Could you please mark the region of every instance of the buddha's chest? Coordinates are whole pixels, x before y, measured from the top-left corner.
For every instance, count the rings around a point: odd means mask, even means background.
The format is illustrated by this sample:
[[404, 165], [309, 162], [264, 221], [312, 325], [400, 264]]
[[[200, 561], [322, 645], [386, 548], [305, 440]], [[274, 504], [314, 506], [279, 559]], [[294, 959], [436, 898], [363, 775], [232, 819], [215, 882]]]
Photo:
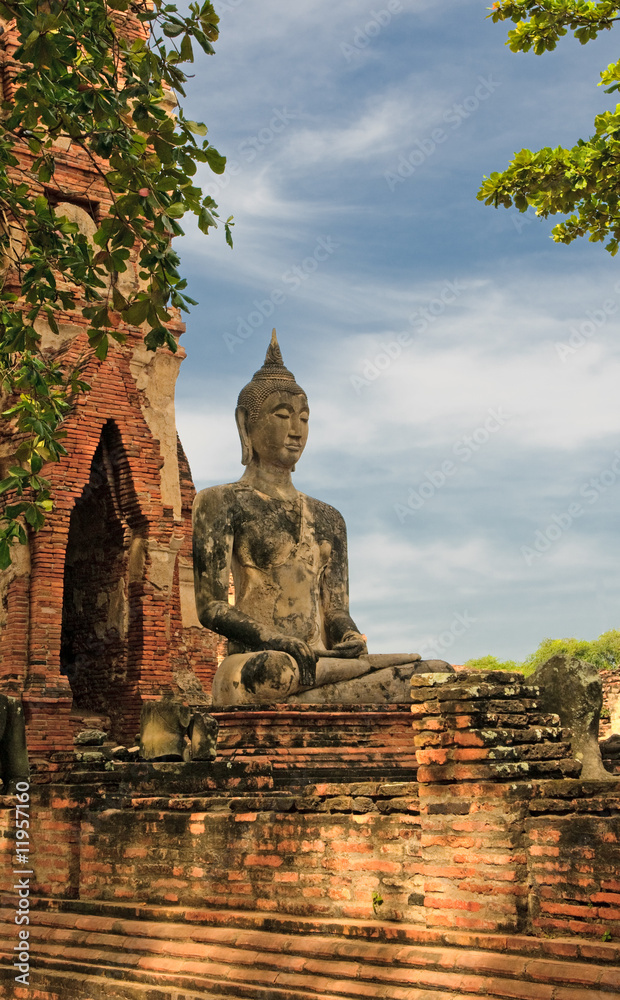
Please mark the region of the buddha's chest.
[[267, 571], [283, 566], [292, 572], [296, 566], [304, 574], [318, 574], [329, 558], [332, 546], [327, 539], [318, 540], [314, 523], [302, 498], [292, 501], [282, 501], [265, 498], [254, 494], [244, 506], [236, 520], [234, 536], [234, 555], [238, 565]]

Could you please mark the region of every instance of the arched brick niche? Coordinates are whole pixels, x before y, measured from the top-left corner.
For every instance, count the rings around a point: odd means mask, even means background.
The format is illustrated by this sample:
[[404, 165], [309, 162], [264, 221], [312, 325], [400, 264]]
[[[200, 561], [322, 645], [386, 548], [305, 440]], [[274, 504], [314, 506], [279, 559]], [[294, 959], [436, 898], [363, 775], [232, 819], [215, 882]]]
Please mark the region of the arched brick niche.
[[75, 708], [101, 713], [121, 724], [122, 707], [119, 703], [128, 685], [135, 681], [136, 656], [131, 654], [141, 643], [143, 629], [140, 596], [148, 522], [141, 511], [120, 433], [114, 421], [109, 419], [104, 426], [91, 465], [89, 478], [71, 513], [64, 564], [60, 672], [68, 678]]
[[[172, 364], [168, 358], [143, 360], [138, 330], [126, 346], [111, 351], [107, 360], [85, 373], [91, 390], [79, 398], [65, 425], [67, 457], [44, 469], [51, 481], [55, 506], [43, 529], [30, 537], [28, 548], [17, 550], [15, 564], [0, 586], [0, 685], [4, 691], [23, 696], [31, 750], [36, 754], [73, 748], [73, 736], [86, 719], [101, 715], [115, 739], [134, 745], [142, 702], [168, 689], [184, 694], [191, 704], [208, 702], [209, 681], [216, 664], [216, 637], [201, 627], [196, 617], [191, 582], [191, 502], [194, 491], [187, 467], [180, 470], [176, 434], [171, 443], [156, 436], [157, 424], [150, 415], [154, 409], [169, 407], [168, 395], [159, 400], [149, 381], [161, 384], [157, 366]], [[82, 350], [83, 334], [78, 334], [70, 350]]]
[[[30, 751], [36, 755], [73, 748], [73, 735], [89, 714], [110, 718], [115, 738], [134, 741], [142, 701], [169, 687], [183, 693], [190, 703], [208, 701], [209, 684], [217, 662], [216, 637], [199, 625], [193, 598], [191, 555], [191, 505], [195, 491], [185, 457], [177, 441], [174, 407], [175, 382], [185, 350], [148, 352], [144, 343], [144, 330], [120, 323], [124, 344], [112, 344], [105, 362], [92, 357], [87, 335], [88, 323], [78, 310], [57, 313], [54, 331], [42, 318], [36, 321], [43, 352], [69, 367], [79, 358], [89, 360], [82, 375], [91, 388], [79, 396], [64, 424], [66, 457], [42, 470], [51, 483], [54, 508], [41, 531], [30, 536], [27, 546], [15, 546], [12, 566], [0, 576], [0, 690], [24, 699]], [[110, 194], [98, 169], [80, 147], [65, 139], [54, 144], [54, 177], [44, 186], [33, 180], [33, 193], [42, 194], [89, 239], [110, 207]], [[17, 44], [15, 24], [6, 24], [0, 43], [0, 91], [10, 101], [11, 59]], [[5, 289], [19, 295], [19, 225], [10, 227], [14, 256], [0, 261]], [[0, 479], [15, 460], [16, 441], [7, 422], [0, 420]], [[138, 253], [133, 251], [126, 270], [113, 279], [124, 296], [140, 288]], [[132, 40], [144, 34], [144, 24], [123, 13], [125, 31]], [[184, 327], [173, 309], [169, 328], [178, 343]], [[15, 152], [24, 167], [30, 167], [32, 155], [26, 144]]]

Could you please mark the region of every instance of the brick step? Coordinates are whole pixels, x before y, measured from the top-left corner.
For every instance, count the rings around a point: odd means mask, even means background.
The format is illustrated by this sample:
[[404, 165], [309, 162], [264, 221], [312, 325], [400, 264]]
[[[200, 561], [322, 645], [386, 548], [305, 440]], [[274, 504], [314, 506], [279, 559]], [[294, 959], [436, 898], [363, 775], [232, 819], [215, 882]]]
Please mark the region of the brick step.
[[[116, 979], [167, 982], [179, 988], [189, 989], [202, 1000], [225, 996], [261, 998], [265, 1000], [304, 1000], [308, 997], [338, 997], [342, 1000], [361, 1000], [366, 997], [384, 997], [393, 1000], [424, 1000], [441, 997], [463, 1000], [477, 996], [505, 1000], [610, 1000], [620, 997], [620, 969], [585, 963], [434, 946], [418, 946], [248, 930], [233, 927], [195, 926], [38, 911], [30, 928], [32, 953], [38, 967], [84, 975], [86, 970]], [[15, 942], [15, 926], [9, 923], [3, 926], [0, 953], [9, 955]]]
[[[350, 1000], [463, 1000], [472, 1000], [472, 996], [485, 997], [489, 1000], [512, 1000], [526, 998], [533, 1000], [610, 1000], [618, 994], [578, 989], [560, 993], [534, 984], [523, 984], [525, 990], [503, 989], [498, 993], [488, 992], [489, 982], [484, 982], [482, 991], [464, 993], [449, 986], [430, 989], [414, 985], [403, 986], [376, 982], [358, 983], [341, 979], [335, 980], [325, 975], [317, 975], [311, 978], [292, 973], [280, 973], [276, 981], [266, 985], [259, 973], [244, 970], [242, 979], [213, 980], [203, 974], [201, 963], [184, 963], [183, 972], [172, 973], [162, 967], [163, 962], [154, 962], [149, 969], [137, 969], [128, 966], [118, 967], [103, 976], [100, 966], [82, 958], [76, 962], [62, 957], [51, 967], [50, 958], [37, 959], [37, 975], [33, 977], [32, 985], [39, 990], [46, 980], [55, 985], [57, 1000], [81, 1000], [75, 984], [82, 984], [87, 999], [125, 1000], [154, 1000], [156, 988], [165, 1000], [170, 1000], [170, 988], [182, 991], [183, 1000], [222, 1000], [225, 996], [237, 1000]], [[111, 983], [120, 979], [124, 985], [118, 993]], [[64, 981], [64, 991], [59, 991], [56, 981], [61, 975]], [[104, 984], [97, 993], [94, 989], [94, 982]], [[9, 1000], [16, 1000], [11, 992]]]
[[271, 769], [275, 789], [282, 789], [324, 782], [337, 783], [350, 782], [353, 770], [355, 775], [355, 781], [408, 782], [416, 780], [418, 765], [416, 754], [405, 746], [395, 752], [393, 746], [386, 747], [378, 746], [370, 748], [348, 749], [346, 763], [343, 762], [341, 749], [325, 746], [290, 748], [270, 748], [268, 755], [262, 748], [240, 749], [236, 747], [228, 749], [218, 746], [218, 754], [222, 760], [251, 761]]
[[[620, 942], [602, 942], [596, 937], [543, 937], [517, 933], [495, 933], [445, 928], [427, 928], [418, 924], [353, 918], [302, 916], [285, 913], [245, 910], [206, 908], [170, 904], [166, 905], [95, 899], [71, 900], [39, 897], [31, 902], [36, 911], [36, 920], [41, 922], [45, 912], [55, 913], [55, 920], [67, 920], [66, 926], [86, 926], [76, 921], [112, 918], [123, 923], [128, 920], [138, 921], [141, 927], [150, 922], [154, 928], [163, 924], [168, 928], [174, 925], [216, 929], [234, 944], [238, 934], [245, 930], [267, 931], [296, 936], [314, 936], [379, 943], [431, 946], [437, 945], [464, 950], [513, 954], [597, 963], [603, 966], [620, 967]], [[5, 910], [10, 922], [12, 911]]]
[[[158, 973], [155, 980], [152, 974], [131, 969], [119, 968], [103, 976], [99, 967], [82, 961], [75, 963], [64, 960], [61, 967], [43, 958], [32, 973], [31, 986], [23, 988], [22, 993], [16, 993], [14, 985], [4, 970], [0, 970], [0, 1000], [29, 1000], [31, 989], [48, 991], [57, 1000], [158, 1000], [171, 1000], [172, 995], [177, 1000], [221, 1000], [228, 995], [241, 1000], [317, 1000], [316, 992], [308, 993], [297, 989], [265, 987], [257, 983], [239, 984], [213, 983], [214, 989], [210, 989], [207, 979], [194, 975], [190, 977]], [[342, 993], [331, 994], [322, 993], [321, 1000], [348, 1000]], [[416, 995], [405, 1000], [424, 1000]], [[2, 980], [7, 982], [7, 989], [3, 991]], [[437, 1000], [437, 994], [433, 994], [432, 1000]]]
[[[620, 970], [581, 962], [562, 961], [443, 947], [432, 948], [398, 944], [382, 944], [359, 940], [345, 941], [332, 937], [303, 937], [263, 931], [246, 931], [233, 927], [227, 928], [161, 924], [141, 921], [123, 921], [121, 934], [118, 920], [95, 917], [77, 917], [65, 914], [37, 914], [37, 924], [31, 928], [32, 941], [41, 940], [43, 948], [49, 939], [66, 947], [84, 945], [113, 952], [126, 952], [129, 946], [136, 952], [158, 953], [165, 941], [167, 955], [240, 965], [267, 965], [272, 968], [291, 969], [295, 965], [315, 972], [311, 959], [348, 961], [380, 966], [394, 962], [403, 968], [429, 969], [469, 975], [473, 972], [516, 978], [523, 977], [539, 982], [592, 985], [602, 981], [605, 988], [620, 987]], [[362, 969], [356, 969], [355, 978], [367, 978]], [[329, 967], [329, 974], [338, 975], [337, 969]], [[374, 978], [383, 978], [380, 972]]]
[[[139, 956], [123, 951], [123, 963], [102, 970], [102, 953], [83, 949], [76, 955], [71, 953], [78, 950], [57, 947], [58, 956], [36, 953], [36, 969], [44, 978], [53, 979], [59, 974], [64, 975], [66, 992], [58, 994], [59, 1000], [78, 1000], [73, 982], [85, 983], [88, 1000], [93, 1000], [93, 978], [105, 983], [120, 979], [131, 991], [121, 993], [122, 1000], [152, 1000], [154, 983], [169, 1000], [171, 988], [183, 991], [184, 1000], [220, 1000], [225, 997], [232, 997], [236, 1000], [320, 1000], [364, 1000], [369, 997], [393, 1000], [471, 1000], [472, 993], [430, 990], [411, 985], [406, 986], [374, 982], [360, 983], [319, 973], [312, 975], [258, 970], [251, 967], [231, 967], [226, 978], [209, 975], [204, 962], [183, 961], [174, 972], [170, 970], [176, 963], [161, 957], [141, 961], [138, 969], [134, 963]], [[501, 994], [502, 1000], [526, 997], [529, 993], [516, 993]], [[110, 992], [107, 988], [97, 995], [110, 1000]], [[40, 989], [39, 977], [34, 975], [32, 985]], [[477, 994], [500, 1000], [488, 992]], [[550, 993], [544, 995], [544, 1000], [552, 1000]], [[579, 993], [573, 1000], [585, 1000]], [[606, 993], [603, 1000], [610, 1000], [611, 994]]]

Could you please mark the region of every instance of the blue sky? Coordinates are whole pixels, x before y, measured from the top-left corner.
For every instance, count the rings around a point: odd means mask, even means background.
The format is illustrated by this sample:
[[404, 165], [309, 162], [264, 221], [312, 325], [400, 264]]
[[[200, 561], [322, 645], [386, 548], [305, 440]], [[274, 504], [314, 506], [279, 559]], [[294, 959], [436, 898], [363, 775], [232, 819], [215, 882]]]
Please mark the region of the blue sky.
[[178, 246], [197, 307], [191, 311], [182, 343], [188, 353], [177, 387], [177, 423], [198, 488], [239, 478], [242, 470], [233, 414], [238, 391], [262, 362], [272, 326], [276, 326], [285, 362], [308, 392], [311, 409], [310, 442], [294, 476], [297, 488], [337, 506], [348, 522], [352, 613], [373, 651], [420, 651], [457, 662], [488, 653], [520, 660], [547, 636], [593, 637], [619, 625], [620, 578], [617, 525], [620, 491], [619, 339], [620, 267], [598, 244], [555, 245], [549, 238], [552, 222], [484, 206], [475, 196], [483, 175], [503, 168], [517, 149], [572, 143], [591, 134], [594, 115], [615, 104], [597, 85], [600, 70], [617, 57], [612, 32], [583, 47], [569, 38], [545, 57], [511, 53], [505, 45], [507, 27], [486, 20], [486, 3], [475, 0], [305, 1], [214, 0], [221, 20], [216, 56], [198, 60], [185, 105], [186, 116], [207, 122], [211, 141], [228, 159], [230, 170], [220, 179], [203, 167], [198, 180], [235, 219], [235, 248], [226, 247], [221, 230], [206, 238], [189, 225]]

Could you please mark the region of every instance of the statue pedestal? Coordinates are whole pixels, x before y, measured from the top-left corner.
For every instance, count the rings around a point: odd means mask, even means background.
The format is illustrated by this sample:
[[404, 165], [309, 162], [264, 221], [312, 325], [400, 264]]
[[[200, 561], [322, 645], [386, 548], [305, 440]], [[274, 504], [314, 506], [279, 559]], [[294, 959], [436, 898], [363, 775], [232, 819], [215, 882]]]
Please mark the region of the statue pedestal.
[[254, 708], [238, 707], [212, 713], [219, 723], [218, 758], [223, 760], [270, 762], [273, 769], [274, 787], [287, 787], [325, 781], [412, 781], [416, 779], [417, 767], [411, 722], [411, 705], [299, 705], [281, 704]]

